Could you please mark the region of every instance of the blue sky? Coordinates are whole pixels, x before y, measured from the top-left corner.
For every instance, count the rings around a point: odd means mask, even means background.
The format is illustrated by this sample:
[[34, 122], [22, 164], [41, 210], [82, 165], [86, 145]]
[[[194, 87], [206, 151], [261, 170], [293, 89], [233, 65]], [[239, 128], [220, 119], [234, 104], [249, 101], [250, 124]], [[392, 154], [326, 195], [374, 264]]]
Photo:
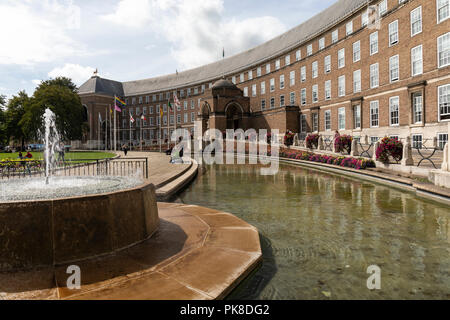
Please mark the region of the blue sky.
[[287, 0], [281, 1], [231, 0], [72, 0], [0, 0], [0, 10], [2, 17], [0, 24], [0, 93], [9, 97], [24, 88], [30, 95], [41, 80], [64, 75], [72, 78], [78, 86], [90, 77], [94, 69], [98, 68], [100, 76], [120, 81], [142, 79], [188, 69], [220, 59], [223, 46], [227, 56], [235, 54], [264, 42], [299, 24], [332, 4], [336, 0]]

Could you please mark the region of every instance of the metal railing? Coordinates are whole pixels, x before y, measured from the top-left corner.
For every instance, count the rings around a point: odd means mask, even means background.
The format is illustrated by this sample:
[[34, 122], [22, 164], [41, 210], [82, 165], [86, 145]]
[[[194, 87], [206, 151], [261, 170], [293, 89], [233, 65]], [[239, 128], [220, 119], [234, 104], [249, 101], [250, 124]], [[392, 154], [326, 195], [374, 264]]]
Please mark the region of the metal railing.
[[[139, 175], [147, 180], [149, 175], [148, 168], [148, 158], [116, 158], [114, 159], [85, 159], [65, 160], [57, 161], [55, 166], [51, 172], [51, 176], [132, 176]], [[7, 161], [0, 161], [0, 178], [5, 179], [34, 177], [42, 177], [46, 175], [45, 160], [9, 160]]]
[[439, 160], [442, 161], [443, 157], [443, 151], [436, 143], [436, 139], [426, 139], [416, 142], [412, 142], [413, 158], [416, 158], [418, 161], [417, 168], [427, 163], [431, 164], [436, 170], [438, 168], [437, 164]]

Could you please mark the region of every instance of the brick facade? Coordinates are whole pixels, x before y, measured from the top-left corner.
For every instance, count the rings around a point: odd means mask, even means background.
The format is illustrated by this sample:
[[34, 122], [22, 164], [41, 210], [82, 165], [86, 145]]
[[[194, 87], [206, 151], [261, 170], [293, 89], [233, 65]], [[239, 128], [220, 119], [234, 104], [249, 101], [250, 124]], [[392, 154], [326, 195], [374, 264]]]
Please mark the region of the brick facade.
[[[227, 80], [233, 81], [249, 98], [248, 125], [256, 129], [278, 129], [282, 132], [288, 129], [298, 132], [302, 131], [311, 132], [314, 128], [313, 119], [317, 119], [317, 131], [326, 134], [333, 134], [334, 130], [359, 136], [367, 135], [380, 138], [386, 135], [396, 135], [402, 138], [412, 134], [421, 134], [426, 138], [432, 138], [441, 133], [447, 133], [447, 119], [440, 119], [438, 104], [438, 87], [450, 84], [450, 65], [438, 67], [438, 37], [450, 33], [450, 19], [438, 21], [437, 0], [412, 0], [408, 1], [386, 0], [387, 9], [378, 21], [379, 25], [362, 26], [362, 16], [369, 6], [378, 6], [384, 1], [371, 1], [368, 5], [349, 16], [342, 19], [321, 34], [278, 56], [235, 73], [226, 75]], [[189, 128], [193, 126], [193, 118], [200, 120], [204, 104], [210, 100], [211, 86], [223, 76], [218, 74], [215, 80], [188, 86], [175, 90], [182, 106], [179, 112], [181, 121], [176, 126]], [[128, 121], [130, 109], [135, 111], [137, 107], [142, 111], [147, 106], [147, 118], [153, 117], [153, 127], [147, 122], [144, 138], [149, 140], [152, 131], [155, 138], [160, 127], [156, 125], [158, 115], [156, 108], [168, 103], [167, 94], [172, 98], [174, 90], [154, 93], [149, 87], [149, 92], [141, 95], [123, 97], [129, 102], [126, 111], [119, 116], [118, 121], [121, 127]], [[422, 72], [412, 77], [412, 48], [422, 45]], [[413, 97], [415, 93], [422, 93], [422, 121], [415, 123], [413, 112]], [[421, 31], [412, 37], [411, 12], [421, 6]], [[390, 81], [390, 58], [398, 55], [398, 80]], [[370, 88], [370, 69], [373, 64], [378, 64], [379, 84], [375, 88]], [[398, 123], [391, 123], [390, 100], [396, 102], [398, 96]], [[398, 41], [394, 44], [390, 44], [390, 24], [396, 21], [398, 26]], [[370, 55], [370, 44], [371, 34], [378, 32], [378, 51]], [[359, 92], [353, 92], [353, 75], [356, 70], [360, 70], [361, 79]], [[371, 101], [374, 106], [378, 103], [378, 126], [374, 126], [370, 115]], [[338, 128], [338, 113], [340, 108], [345, 108], [345, 128]], [[355, 129], [354, 107], [360, 105], [361, 127]], [[345, 94], [338, 97], [338, 78], [345, 75]], [[359, 40], [360, 60], [353, 61], [353, 46]], [[345, 49], [344, 67], [338, 68], [338, 51]], [[331, 98], [325, 99], [325, 81], [331, 81]], [[330, 127], [325, 129], [325, 112], [331, 112]], [[331, 72], [325, 72], [325, 60], [328, 55], [331, 60]], [[312, 101], [313, 85], [317, 85], [318, 102]], [[301, 104], [301, 90], [306, 88], [306, 104]], [[332, 33], [338, 29], [338, 41], [332, 44]], [[306, 68], [306, 79], [302, 82], [301, 75], [302, 66]], [[353, 25], [350, 33], [346, 35], [346, 26], [351, 21]], [[317, 61], [317, 73], [313, 79], [313, 65]], [[307, 46], [312, 44], [312, 54], [307, 56]], [[319, 49], [320, 38], [324, 38], [324, 48]], [[302, 116], [306, 118], [306, 131], [301, 122]], [[98, 104], [108, 104], [107, 100], [99, 99]], [[292, 104], [290, 98], [291, 93], [296, 95]], [[297, 59], [297, 50], [301, 51], [301, 58]], [[291, 72], [296, 73], [291, 84]], [[264, 81], [265, 93], [260, 92]], [[271, 79], [274, 79], [274, 88], [271, 88]], [[284, 75], [284, 87], [280, 82]], [[263, 100], [266, 108], [261, 109]], [[281, 96], [285, 98], [281, 106]], [[154, 114], [148, 113], [151, 107]], [[275, 105], [270, 105], [273, 98]], [[270, 72], [266, 67], [270, 64]], [[83, 103], [87, 99], [82, 96]], [[187, 101], [186, 111], [184, 105]], [[96, 110], [92, 108], [88, 112]]]

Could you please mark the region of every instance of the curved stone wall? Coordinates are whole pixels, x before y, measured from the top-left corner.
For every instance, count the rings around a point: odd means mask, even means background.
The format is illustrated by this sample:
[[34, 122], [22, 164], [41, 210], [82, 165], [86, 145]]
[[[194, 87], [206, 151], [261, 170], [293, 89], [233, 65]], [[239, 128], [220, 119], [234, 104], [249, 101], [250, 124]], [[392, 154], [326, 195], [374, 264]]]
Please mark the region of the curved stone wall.
[[0, 203], [0, 271], [6, 271], [67, 263], [116, 252], [148, 239], [156, 231], [159, 221], [154, 184], [148, 184], [136, 188], [112, 193], [70, 198], [49, 200], [6, 203]]

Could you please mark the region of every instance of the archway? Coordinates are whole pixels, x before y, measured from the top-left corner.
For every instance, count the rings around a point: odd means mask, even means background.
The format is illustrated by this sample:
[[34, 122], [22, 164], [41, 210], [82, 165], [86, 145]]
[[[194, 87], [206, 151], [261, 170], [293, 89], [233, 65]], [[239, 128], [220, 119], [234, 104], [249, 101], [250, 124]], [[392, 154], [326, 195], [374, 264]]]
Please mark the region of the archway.
[[201, 111], [200, 118], [202, 122], [202, 129], [203, 133], [202, 134], [205, 132], [209, 129], [210, 129], [210, 118], [211, 110], [209, 105], [206, 101], [202, 106]]
[[243, 129], [243, 122], [242, 124], [243, 112], [242, 107], [235, 103], [232, 103], [226, 107], [225, 114], [226, 112], [226, 128], [235, 130], [239, 129]]

